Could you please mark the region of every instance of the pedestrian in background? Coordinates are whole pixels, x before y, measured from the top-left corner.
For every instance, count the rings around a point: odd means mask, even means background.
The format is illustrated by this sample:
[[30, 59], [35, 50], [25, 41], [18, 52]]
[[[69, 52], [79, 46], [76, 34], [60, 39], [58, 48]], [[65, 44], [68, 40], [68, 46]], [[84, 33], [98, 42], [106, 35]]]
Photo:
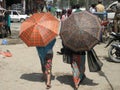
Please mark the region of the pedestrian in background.
[[76, 9], [76, 5], [72, 5], [71, 7], [72, 9], [72, 14]]
[[91, 13], [95, 13], [96, 11], [96, 4], [91, 4], [91, 6], [89, 10]]
[[5, 16], [5, 28], [8, 34], [9, 33], [11, 36], [11, 28], [10, 30], [11, 23], [10, 14], [9, 16], [9, 11], [6, 11], [5, 14], [4, 18]]
[[103, 5], [101, 0], [98, 0], [98, 5], [97, 3], [96, 8], [97, 12], [104, 12], [105, 10], [105, 9], [104, 5]]
[[83, 10], [80, 9], [80, 5], [78, 3], [75, 7], [75, 9], [73, 13], [76, 12], [81, 12]]
[[51, 80], [52, 70], [52, 66], [53, 52], [53, 47], [56, 41], [56, 39], [54, 39], [54, 40], [50, 42], [47, 46], [43, 47], [36, 47], [40, 60], [42, 70], [43, 74], [43, 75], [42, 79], [45, 80], [46, 85], [46, 89], [52, 88], [51, 87]]
[[62, 9], [61, 20], [62, 21], [66, 19], [67, 17], [67, 13], [66, 9]]
[[72, 13], [72, 9], [71, 8], [67, 10], [67, 17], [69, 17]]

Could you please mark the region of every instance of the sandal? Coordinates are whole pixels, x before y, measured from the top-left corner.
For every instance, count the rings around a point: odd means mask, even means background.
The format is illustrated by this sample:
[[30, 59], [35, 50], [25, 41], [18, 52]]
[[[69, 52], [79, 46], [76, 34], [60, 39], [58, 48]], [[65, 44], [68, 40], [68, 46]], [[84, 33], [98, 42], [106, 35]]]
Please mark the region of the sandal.
[[78, 90], [78, 87], [74, 87], [74, 90]]
[[76, 84], [75, 83], [74, 90], [78, 90], [79, 86], [80, 85]]
[[82, 76], [82, 78], [78, 84], [79, 85], [75, 85], [74, 90], [78, 90], [78, 89], [80, 85], [86, 77], [85, 74]]
[[79, 89], [75, 87], [74, 90], [78, 90]]
[[50, 89], [51, 87], [51, 83], [47, 83], [46, 81], [46, 89]]
[[45, 85], [47, 86], [46, 89], [50, 89], [51, 87], [51, 85]]

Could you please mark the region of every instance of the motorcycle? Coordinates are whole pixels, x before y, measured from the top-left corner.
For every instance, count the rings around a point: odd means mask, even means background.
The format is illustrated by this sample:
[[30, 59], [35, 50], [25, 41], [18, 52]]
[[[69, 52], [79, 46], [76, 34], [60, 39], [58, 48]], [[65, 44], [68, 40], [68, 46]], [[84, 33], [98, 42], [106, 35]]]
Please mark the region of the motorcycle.
[[105, 47], [106, 49], [109, 45], [110, 46], [108, 50], [108, 55], [111, 60], [115, 62], [120, 63], [120, 33], [111, 32], [110, 37], [108, 43]]

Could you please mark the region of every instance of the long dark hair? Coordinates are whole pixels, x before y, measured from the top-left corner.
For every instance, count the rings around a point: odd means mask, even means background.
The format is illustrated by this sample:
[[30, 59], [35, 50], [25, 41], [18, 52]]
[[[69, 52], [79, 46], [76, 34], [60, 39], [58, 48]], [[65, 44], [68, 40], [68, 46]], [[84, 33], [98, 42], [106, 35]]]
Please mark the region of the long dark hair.
[[69, 17], [71, 15], [72, 11], [72, 9], [68, 9], [67, 12], [67, 16]]
[[62, 11], [60, 19], [63, 17], [61, 16], [66, 14], [66, 9], [62, 9]]

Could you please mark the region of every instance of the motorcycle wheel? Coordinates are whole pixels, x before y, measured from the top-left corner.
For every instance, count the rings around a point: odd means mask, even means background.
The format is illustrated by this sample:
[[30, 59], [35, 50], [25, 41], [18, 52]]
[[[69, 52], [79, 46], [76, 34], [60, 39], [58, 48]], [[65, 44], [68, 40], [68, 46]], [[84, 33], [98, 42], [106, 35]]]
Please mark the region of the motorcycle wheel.
[[117, 50], [113, 47], [111, 45], [108, 51], [108, 55], [111, 60], [115, 62], [120, 63], [120, 57], [117, 57], [115, 53], [116, 51]]

